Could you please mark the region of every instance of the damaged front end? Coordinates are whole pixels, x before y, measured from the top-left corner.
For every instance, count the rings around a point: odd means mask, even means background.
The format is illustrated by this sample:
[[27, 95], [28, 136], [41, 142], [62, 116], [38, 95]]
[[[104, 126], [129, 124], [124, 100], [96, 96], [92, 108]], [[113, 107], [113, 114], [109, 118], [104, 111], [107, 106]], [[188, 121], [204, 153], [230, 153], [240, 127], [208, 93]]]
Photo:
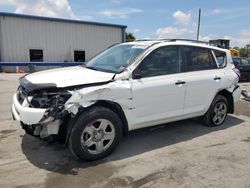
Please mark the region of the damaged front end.
[[63, 122], [63, 120], [68, 114], [64, 107], [65, 102], [70, 98], [71, 94], [67, 91], [51, 91], [47, 90], [49, 91], [41, 91], [37, 93], [36, 92], [29, 103], [29, 104], [31, 108], [39, 108], [46, 109], [42, 118], [39, 122], [37, 126], [35, 126], [34, 136], [39, 134], [41, 138], [45, 138], [51, 135], [57, 135], [59, 131], [60, 126]]
[[16, 93], [13, 98], [12, 112], [14, 119], [19, 120], [24, 130], [29, 134], [43, 138], [47, 138], [52, 135], [57, 135], [59, 132], [60, 126], [64, 121], [68, 114], [64, 107], [65, 102], [71, 97], [71, 93], [67, 90], [54, 87], [52, 84], [44, 84], [41, 86], [29, 83], [25, 78], [20, 78], [20, 85]]

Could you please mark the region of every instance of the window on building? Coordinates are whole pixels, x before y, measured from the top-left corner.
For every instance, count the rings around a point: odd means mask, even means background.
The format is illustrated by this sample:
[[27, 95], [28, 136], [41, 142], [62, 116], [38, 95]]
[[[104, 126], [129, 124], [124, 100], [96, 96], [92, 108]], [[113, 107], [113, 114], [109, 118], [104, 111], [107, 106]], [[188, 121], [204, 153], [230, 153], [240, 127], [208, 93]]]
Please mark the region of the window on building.
[[85, 51], [74, 51], [74, 62], [85, 62]]
[[185, 70], [188, 71], [192, 71], [205, 70], [218, 68], [213, 58], [210, 50], [205, 48], [194, 47], [190, 47], [187, 46], [183, 47], [183, 57], [185, 61]]
[[29, 50], [30, 54], [30, 62], [42, 62], [43, 60], [43, 50], [39, 49], [31, 49]]

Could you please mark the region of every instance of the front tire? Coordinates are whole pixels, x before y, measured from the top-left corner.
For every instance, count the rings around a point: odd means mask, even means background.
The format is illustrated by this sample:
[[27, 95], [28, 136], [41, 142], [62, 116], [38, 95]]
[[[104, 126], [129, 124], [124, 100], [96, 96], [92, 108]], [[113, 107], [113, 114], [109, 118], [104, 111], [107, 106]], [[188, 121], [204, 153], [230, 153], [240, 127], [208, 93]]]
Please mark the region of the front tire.
[[83, 112], [76, 120], [69, 138], [69, 147], [72, 153], [79, 158], [83, 160], [89, 160], [87, 161], [96, 160], [105, 157], [111, 153], [115, 149], [119, 142], [122, 136], [122, 124], [120, 119], [118, 115], [111, 110], [107, 108], [99, 106], [94, 106]]
[[228, 110], [228, 103], [227, 99], [223, 96], [221, 95], [217, 95], [214, 99], [211, 105], [210, 106], [209, 110], [207, 112], [203, 117], [203, 123], [208, 126], [212, 127], [217, 126], [221, 126], [224, 122], [227, 116]]

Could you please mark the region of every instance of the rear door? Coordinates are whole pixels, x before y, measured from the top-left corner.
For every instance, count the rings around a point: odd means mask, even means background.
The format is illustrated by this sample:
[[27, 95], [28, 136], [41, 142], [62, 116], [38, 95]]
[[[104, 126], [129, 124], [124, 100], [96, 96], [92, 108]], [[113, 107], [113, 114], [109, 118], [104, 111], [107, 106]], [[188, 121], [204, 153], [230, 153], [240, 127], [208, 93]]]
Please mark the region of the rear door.
[[223, 69], [219, 69], [215, 59], [213, 53], [210, 49], [198, 47], [188, 46], [182, 46], [182, 52], [184, 63], [184, 67], [186, 86], [186, 93], [184, 107], [184, 115], [190, 116], [201, 115], [205, 113], [209, 107], [213, 99], [222, 86], [222, 83], [224, 78], [224, 74]]

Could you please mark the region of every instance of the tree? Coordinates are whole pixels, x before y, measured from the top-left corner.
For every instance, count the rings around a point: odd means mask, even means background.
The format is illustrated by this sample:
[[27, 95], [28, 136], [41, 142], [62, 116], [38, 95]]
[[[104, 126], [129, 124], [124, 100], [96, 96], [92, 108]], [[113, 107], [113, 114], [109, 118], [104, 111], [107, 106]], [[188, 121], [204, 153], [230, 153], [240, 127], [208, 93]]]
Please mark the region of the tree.
[[243, 57], [247, 57], [248, 55], [247, 48], [241, 48], [239, 49], [240, 53], [240, 56]]
[[131, 33], [130, 32], [126, 32], [126, 42], [131, 42], [136, 40], [135, 36]]

